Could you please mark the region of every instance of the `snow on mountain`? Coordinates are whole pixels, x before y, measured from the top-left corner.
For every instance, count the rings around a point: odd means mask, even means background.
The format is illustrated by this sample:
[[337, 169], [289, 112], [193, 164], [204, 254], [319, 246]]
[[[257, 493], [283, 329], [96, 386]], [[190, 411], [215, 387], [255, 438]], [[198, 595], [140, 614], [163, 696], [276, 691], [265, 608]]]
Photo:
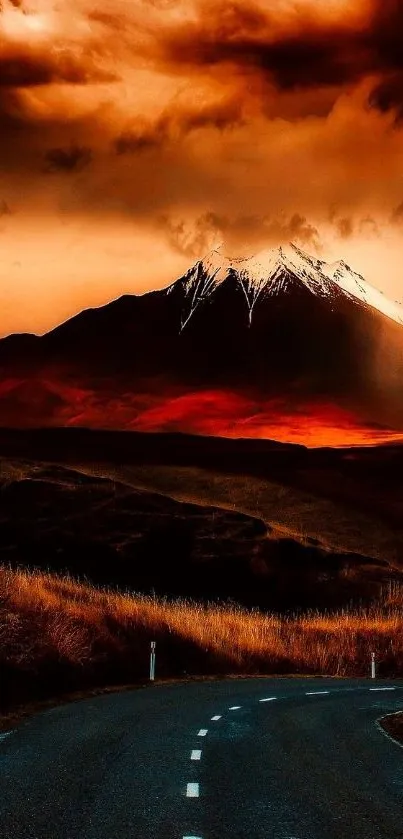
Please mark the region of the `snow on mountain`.
[[403, 324], [403, 306], [397, 302], [389, 299], [380, 291], [371, 285], [359, 274], [355, 272], [342, 260], [331, 265], [326, 265], [326, 272], [342, 289], [398, 323]]
[[[196, 263], [179, 282], [180, 282], [184, 290], [188, 305], [183, 313], [181, 327], [181, 331], [183, 330], [201, 302], [211, 296], [219, 284], [228, 277], [231, 266], [231, 260], [223, 256], [218, 248]], [[167, 294], [171, 293], [177, 285], [177, 280], [166, 289]]]
[[309, 255], [293, 244], [263, 251], [250, 258], [229, 258], [224, 255], [221, 247], [217, 248], [196, 263], [183, 278], [167, 287], [166, 294], [170, 293], [180, 284], [185, 294], [186, 304], [183, 311], [181, 327], [181, 332], [189, 322], [196, 309], [206, 300], [211, 297], [223, 282], [231, 278], [238, 285], [244, 296], [248, 310], [249, 324], [251, 324], [254, 308], [259, 300], [291, 292], [295, 285], [301, 284], [315, 296], [327, 299], [330, 305], [338, 299], [347, 297], [353, 302], [373, 308], [395, 321], [403, 325], [403, 306], [386, 298], [382, 293], [366, 282], [362, 276], [355, 272], [343, 261], [330, 264]]

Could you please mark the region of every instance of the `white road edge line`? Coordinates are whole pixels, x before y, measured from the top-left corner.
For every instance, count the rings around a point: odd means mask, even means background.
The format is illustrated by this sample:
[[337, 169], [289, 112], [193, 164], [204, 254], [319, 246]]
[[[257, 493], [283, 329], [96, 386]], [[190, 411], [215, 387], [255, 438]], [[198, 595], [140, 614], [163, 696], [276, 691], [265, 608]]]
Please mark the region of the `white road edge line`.
[[201, 750], [192, 750], [191, 755], [191, 760], [200, 760], [201, 758], [202, 753]]
[[394, 691], [397, 689], [394, 687], [379, 687], [377, 688], [371, 688], [368, 690], [373, 691]]
[[208, 729], [200, 729], [197, 736], [203, 737], [207, 735], [208, 731]]
[[277, 699], [277, 697], [267, 697], [269, 698], [264, 698], [259, 700], [259, 702], [263, 703], [273, 701]]
[[306, 693], [305, 695], [309, 696], [312, 695], [323, 695], [328, 694], [331, 692], [329, 691], [311, 691]]
[[243, 706], [233, 706], [229, 707], [230, 712], [231, 711], [238, 710]]
[[381, 720], [387, 717], [391, 716], [395, 716], [397, 712], [396, 711], [389, 714], [386, 714], [376, 720], [376, 726], [383, 735], [393, 743], [402, 749], [403, 747], [403, 743], [402, 743], [394, 738], [385, 730], [381, 724]]
[[216, 715], [211, 718], [212, 721], [217, 721], [221, 719], [222, 718], [221, 715]]
[[189, 797], [199, 797], [199, 784], [197, 783], [188, 783], [187, 785], [186, 796]]

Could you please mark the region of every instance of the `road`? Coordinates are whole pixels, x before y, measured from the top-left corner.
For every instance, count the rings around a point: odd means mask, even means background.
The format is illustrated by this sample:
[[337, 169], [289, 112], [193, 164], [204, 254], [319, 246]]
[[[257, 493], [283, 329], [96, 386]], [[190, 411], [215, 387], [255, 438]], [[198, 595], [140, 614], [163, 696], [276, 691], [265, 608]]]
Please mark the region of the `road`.
[[403, 750], [379, 730], [375, 721], [384, 714], [403, 709], [403, 683], [360, 680], [265, 678], [164, 685], [96, 697], [50, 710], [29, 719], [20, 728], [0, 740], [0, 839], [193, 839], [403, 839]]

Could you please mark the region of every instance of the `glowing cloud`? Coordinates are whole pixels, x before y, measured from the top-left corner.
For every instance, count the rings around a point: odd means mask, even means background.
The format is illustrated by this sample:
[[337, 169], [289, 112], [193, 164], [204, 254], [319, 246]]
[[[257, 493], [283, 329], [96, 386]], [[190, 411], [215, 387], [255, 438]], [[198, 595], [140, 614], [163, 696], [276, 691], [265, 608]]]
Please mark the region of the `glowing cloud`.
[[[43, 331], [82, 306], [99, 304], [124, 292], [160, 286], [172, 280], [218, 235], [235, 250], [262, 247], [291, 238], [320, 250], [330, 259], [344, 258], [392, 297], [401, 298], [402, 189], [400, 179], [403, 144], [403, 67], [401, 45], [403, 8], [399, 0], [277, 0], [271, 4], [260, 0], [116, 0], [109, 9], [100, 8], [90, 0], [3, 0], [0, 13], [0, 200], [13, 210], [0, 224], [0, 334], [20, 329]], [[74, 264], [69, 260], [73, 242], [75, 254]]]

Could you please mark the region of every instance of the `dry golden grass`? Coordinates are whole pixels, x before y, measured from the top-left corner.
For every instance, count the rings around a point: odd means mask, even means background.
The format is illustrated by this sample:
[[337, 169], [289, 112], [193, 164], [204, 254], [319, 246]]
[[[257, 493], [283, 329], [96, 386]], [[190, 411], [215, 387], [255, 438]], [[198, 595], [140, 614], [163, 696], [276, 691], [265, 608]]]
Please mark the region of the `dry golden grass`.
[[23, 570], [14, 571], [2, 565], [0, 572], [0, 706], [2, 712], [24, 702], [98, 686], [143, 682], [148, 678], [149, 640], [157, 640], [157, 677], [165, 678], [189, 675], [246, 674], [317, 674], [341, 676], [368, 675], [371, 650], [376, 652], [380, 676], [403, 676], [403, 588], [391, 585], [384, 593], [381, 601], [368, 609], [347, 609], [333, 613], [310, 612], [302, 615], [281, 616], [245, 610], [236, 605], [201, 604], [183, 600], [173, 602], [163, 599], [97, 589], [77, 582], [70, 578]]

